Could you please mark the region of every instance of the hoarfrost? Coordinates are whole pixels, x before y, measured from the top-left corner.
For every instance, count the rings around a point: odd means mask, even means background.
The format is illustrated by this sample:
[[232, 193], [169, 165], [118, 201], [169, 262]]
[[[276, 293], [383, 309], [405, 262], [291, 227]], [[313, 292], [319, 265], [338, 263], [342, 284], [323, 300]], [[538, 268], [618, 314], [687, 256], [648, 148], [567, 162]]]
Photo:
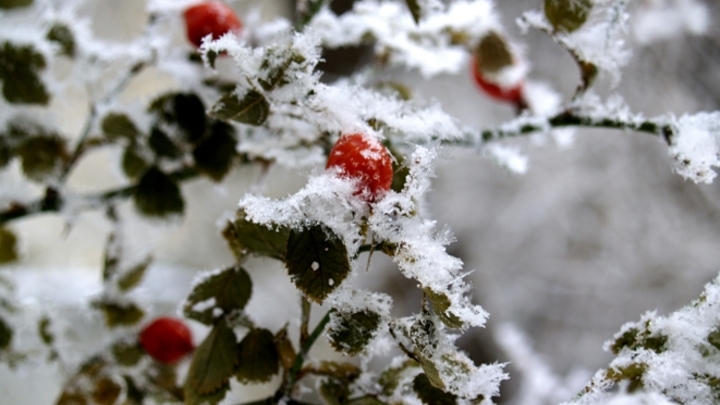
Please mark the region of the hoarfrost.
[[677, 132], [671, 138], [672, 143], [669, 149], [669, 153], [675, 160], [674, 170], [680, 175], [697, 183], [711, 184], [717, 173], [712, 168], [720, 166], [720, 160], [718, 156], [720, 149], [720, 112], [713, 113], [701, 113], [693, 115], [685, 115], [673, 122]]

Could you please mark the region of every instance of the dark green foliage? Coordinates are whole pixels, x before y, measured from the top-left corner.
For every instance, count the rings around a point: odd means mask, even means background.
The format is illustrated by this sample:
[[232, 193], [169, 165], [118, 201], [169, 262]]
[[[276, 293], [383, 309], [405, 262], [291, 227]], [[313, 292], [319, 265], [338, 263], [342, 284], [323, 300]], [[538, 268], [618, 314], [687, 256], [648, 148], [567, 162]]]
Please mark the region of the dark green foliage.
[[102, 120], [101, 124], [101, 128], [104, 134], [110, 139], [127, 138], [131, 140], [137, 137], [140, 133], [136, 126], [126, 114], [111, 112], [106, 115]]
[[22, 169], [25, 175], [29, 178], [36, 181], [42, 181], [54, 175], [58, 175], [62, 168], [63, 162], [67, 155], [64, 140], [58, 136], [53, 134], [39, 134], [27, 138], [21, 143], [18, 150], [18, 154], [22, 161]]
[[5, 349], [9, 347], [13, 337], [13, 331], [4, 319], [0, 316], [0, 350]]
[[174, 214], [182, 214], [184, 210], [184, 202], [178, 184], [169, 176], [161, 171], [156, 167], [150, 167], [143, 175], [138, 184], [134, 194], [135, 205], [141, 213], [150, 216], [164, 216]]
[[381, 318], [379, 314], [371, 311], [360, 311], [352, 313], [335, 312], [330, 316], [335, 327], [329, 330], [328, 334], [332, 346], [337, 350], [350, 355], [356, 355], [362, 352], [375, 334], [380, 324]]
[[185, 395], [192, 394], [199, 396], [204, 396], [223, 391], [228, 385], [229, 379], [233, 374], [237, 364], [238, 354], [238, 346], [234, 332], [225, 322], [218, 322], [195, 352], [187, 377], [185, 385]]
[[203, 140], [193, 151], [193, 157], [199, 170], [206, 174], [215, 181], [221, 181], [230, 169], [234, 158], [237, 154], [236, 149], [236, 141], [233, 128], [229, 125], [220, 121], [216, 121], [212, 123], [210, 136]]
[[122, 304], [114, 302], [109, 302], [97, 301], [92, 303], [92, 305], [103, 313], [105, 320], [107, 326], [111, 328], [122, 326], [131, 326], [136, 324], [141, 320], [144, 315], [144, 311], [134, 303], [126, 303]]
[[455, 396], [442, 390], [437, 388], [431, 384], [426, 374], [422, 373], [416, 376], [413, 381], [413, 389], [423, 403], [427, 405], [455, 405], [457, 402]]
[[18, 256], [17, 251], [17, 238], [13, 232], [6, 228], [0, 227], [0, 264], [8, 263], [17, 260]]
[[255, 90], [250, 90], [240, 98], [234, 91], [226, 92], [215, 104], [210, 111], [213, 117], [223, 120], [231, 120], [250, 125], [258, 126], [263, 124], [269, 116], [270, 109], [270, 105], [264, 95]]
[[300, 290], [311, 300], [320, 303], [333, 291], [340, 285], [350, 272], [350, 265], [346, 248], [342, 242], [335, 234], [319, 225], [315, 225], [302, 230], [291, 230], [288, 240], [286, 255], [286, 266], [292, 279], [296, 286]]
[[282, 227], [277, 229], [271, 229], [263, 225], [248, 221], [243, 211], [237, 212], [237, 219], [232, 223], [233, 227], [232, 232], [225, 236], [232, 238], [231, 244], [238, 254], [251, 254], [270, 257], [280, 260], [284, 260], [286, 255], [286, 249], [290, 232], [289, 228]]
[[[214, 308], [218, 308], [222, 310], [223, 315], [229, 314], [236, 310], [242, 310], [250, 299], [252, 291], [252, 283], [250, 277], [244, 269], [238, 266], [232, 266], [219, 273], [205, 279], [195, 286], [187, 300], [184, 309], [184, 314], [189, 318], [194, 319], [207, 325], [211, 325], [224, 319], [222, 316], [218, 317], [213, 315]], [[195, 305], [214, 298], [214, 306], [197, 311], [193, 308]]]
[[569, 33], [577, 30], [586, 22], [593, 5], [592, 0], [545, 0], [543, 9], [546, 17], [555, 30]]
[[3, 82], [3, 95], [8, 102], [18, 104], [34, 104], [45, 105], [49, 102], [50, 96], [40, 78], [40, 73], [46, 66], [45, 57], [30, 45], [23, 46], [9, 42], [3, 42], [0, 46], [0, 78]]
[[56, 23], [51, 27], [46, 36], [48, 40], [58, 43], [60, 45], [62, 54], [71, 58], [75, 56], [76, 48], [75, 40], [72, 32], [68, 26], [62, 23]]
[[176, 158], [180, 156], [182, 152], [172, 139], [162, 130], [156, 126], [152, 128], [148, 141], [149, 146], [158, 157]]
[[235, 375], [238, 380], [243, 383], [260, 383], [269, 381], [279, 370], [279, 356], [274, 341], [274, 336], [268, 329], [251, 329], [239, 344], [238, 365]]

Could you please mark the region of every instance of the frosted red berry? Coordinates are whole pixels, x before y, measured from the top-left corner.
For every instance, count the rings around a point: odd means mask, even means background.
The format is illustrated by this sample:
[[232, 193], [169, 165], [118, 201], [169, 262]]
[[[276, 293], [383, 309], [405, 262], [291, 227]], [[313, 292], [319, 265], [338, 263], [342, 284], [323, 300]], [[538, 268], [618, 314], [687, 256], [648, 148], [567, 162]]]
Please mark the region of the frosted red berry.
[[368, 202], [373, 202], [389, 190], [392, 184], [393, 176], [392, 158], [386, 147], [374, 137], [358, 133], [342, 135], [332, 148], [325, 169], [337, 168], [341, 177], [356, 179], [358, 187], [356, 193]]
[[512, 87], [506, 88], [502, 87], [499, 85], [488, 80], [484, 77], [483, 73], [479, 68], [477, 62], [477, 58], [474, 56], [471, 63], [471, 68], [474, 80], [483, 91], [490, 96], [495, 99], [516, 104], [522, 103], [523, 97], [523, 82], [521, 81]]
[[191, 332], [184, 322], [180, 320], [168, 317], [160, 317], [155, 320], [144, 328], [139, 335], [139, 341], [144, 350], [154, 359], [165, 364], [171, 364], [175, 363], [194, 350]]
[[242, 24], [232, 8], [225, 4], [219, 1], [209, 1], [187, 8], [184, 15], [188, 40], [197, 47], [201, 46], [203, 38], [208, 35], [212, 35], [212, 39], [216, 39], [228, 32], [237, 32], [242, 28]]

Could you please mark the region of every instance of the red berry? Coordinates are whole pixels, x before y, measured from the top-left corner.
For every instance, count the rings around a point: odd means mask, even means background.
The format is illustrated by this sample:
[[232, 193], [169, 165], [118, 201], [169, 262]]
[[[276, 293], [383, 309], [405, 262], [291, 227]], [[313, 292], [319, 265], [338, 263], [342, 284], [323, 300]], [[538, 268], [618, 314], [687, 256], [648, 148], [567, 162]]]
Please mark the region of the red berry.
[[173, 364], [194, 350], [191, 333], [185, 323], [177, 319], [166, 317], [160, 317], [145, 327], [141, 332], [139, 336], [139, 340], [141, 345], [150, 356], [159, 362], [166, 364]]
[[504, 88], [497, 84], [487, 80], [483, 75], [477, 64], [477, 58], [474, 56], [471, 63], [471, 69], [475, 80], [482, 90], [490, 96], [498, 100], [504, 101], [516, 104], [522, 103], [523, 95], [522, 96], [523, 82], [521, 81], [514, 86], [509, 88]]
[[325, 169], [338, 168], [341, 176], [358, 180], [358, 189], [355, 194], [361, 196], [366, 202], [372, 202], [390, 189], [393, 178], [392, 158], [386, 147], [381, 144], [376, 138], [358, 133], [342, 135], [332, 148]]
[[242, 25], [232, 8], [222, 2], [216, 1], [208, 1], [191, 7], [186, 10], [184, 15], [188, 40], [197, 47], [201, 47], [202, 39], [208, 35], [212, 35], [212, 39], [216, 39], [228, 32], [238, 32], [242, 27]]

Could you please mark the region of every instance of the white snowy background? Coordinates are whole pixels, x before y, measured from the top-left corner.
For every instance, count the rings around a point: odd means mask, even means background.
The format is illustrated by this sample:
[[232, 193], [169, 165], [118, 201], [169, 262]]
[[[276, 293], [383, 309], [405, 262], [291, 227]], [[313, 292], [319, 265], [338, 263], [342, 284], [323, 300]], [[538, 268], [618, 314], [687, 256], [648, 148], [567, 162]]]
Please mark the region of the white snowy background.
[[[653, 136], [631, 132], [579, 129], [571, 145], [530, 137], [503, 143], [518, 148], [529, 157], [526, 175], [511, 174], [473, 150], [444, 149], [427, 207], [439, 224], [445, 224], [457, 236], [449, 251], [464, 261], [474, 288], [473, 299], [491, 314], [486, 328], [470, 330], [458, 343], [477, 362], [512, 361], [500, 402], [527, 404], [557, 403], [570, 398], [612, 357], [601, 348], [626, 321], [635, 321], [648, 309], [664, 315], [689, 303], [720, 270], [720, 184], [693, 184], [672, 172], [666, 145]], [[711, 0], [703, 3], [709, 14], [695, 10], [666, 10], [698, 3], [685, 0], [648, 0], [631, 2], [633, 54], [617, 90], [634, 111], [650, 116], [720, 110], [720, 38], [720, 6]], [[100, 291], [100, 271], [103, 247], [110, 226], [98, 211], [79, 215], [69, 229], [60, 217], [49, 214], [16, 221], [10, 226], [21, 238], [22, 261], [0, 270], [12, 273], [18, 295], [29, 308], [47, 312], [69, 323], [54, 326], [79, 359], [102, 346], [98, 321], [86, 308], [87, 299]], [[303, 186], [312, 169], [297, 171], [273, 167], [261, 187], [255, 183], [260, 170], [235, 171], [220, 186], [201, 179], [183, 185], [187, 206], [183, 221], [158, 227], [139, 220], [130, 223], [130, 233], [138, 234], [138, 251], [152, 250], [156, 261], [136, 295], [156, 313], [175, 314], [195, 272], [221, 267], [233, 260], [219, 233], [218, 224], [248, 190], [279, 199]], [[411, 86], [420, 98], [437, 99], [445, 110], [465, 123], [492, 128], [514, 117], [512, 108], [492, 101], [476, 89], [468, 72], [425, 79], [420, 74], [397, 70], [389, 75]], [[504, 25], [517, 44], [523, 44], [532, 79], [543, 80], [569, 98], [578, 82], [577, 69], [569, 55], [545, 35], [532, 30], [523, 36], [514, 23], [524, 10], [540, 7], [540, 0], [497, 1]], [[256, 289], [247, 311], [269, 328], [278, 328], [297, 315], [293, 287], [278, 264], [258, 260], [251, 273]], [[57, 365], [28, 364], [13, 372], [0, 364], [0, 405], [52, 403], [68, 371]], [[99, 37], [129, 40], [144, 28], [143, 1], [97, 0], [81, 12], [94, 18], [93, 30]], [[386, 259], [376, 253], [372, 270], [359, 274], [359, 284], [388, 293], [394, 298], [398, 316], [419, 311], [420, 291]], [[106, 162], [115, 161], [121, 150], [105, 149], [84, 159], [68, 181], [77, 191], [96, 190], [118, 184], [119, 170]], [[147, 101], [160, 89], [177, 86], [157, 71], [147, 71], [122, 96]], [[67, 133], [78, 133], [84, 117], [77, 112], [83, 102], [69, 97], [52, 103], [65, 119], [60, 123]], [[288, 10], [283, 5], [248, 0], [232, 2], [242, 12], [261, 2], [263, 19]], [[544, 398], [530, 398], [523, 395], [530, 385], [557, 387]], [[12, 171], [0, 174], [0, 191], [20, 182]], [[704, 36], [693, 35], [701, 19], [709, 16], [710, 25]], [[657, 16], [637, 11], [654, 5]], [[665, 35], [672, 27], [687, 31], [683, 34]], [[262, 387], [247, 395], [260, 398]], [[265, 293], [277, 298], [259, 301]], [[196, 327], [198, 343], [204, 329]], [[502, 350], [512, 346], [514, 357]], [[239, 398], [227, 398], [225, 403], [239, 402]], [[328, 352], [321, 343], [316, 350]]]

